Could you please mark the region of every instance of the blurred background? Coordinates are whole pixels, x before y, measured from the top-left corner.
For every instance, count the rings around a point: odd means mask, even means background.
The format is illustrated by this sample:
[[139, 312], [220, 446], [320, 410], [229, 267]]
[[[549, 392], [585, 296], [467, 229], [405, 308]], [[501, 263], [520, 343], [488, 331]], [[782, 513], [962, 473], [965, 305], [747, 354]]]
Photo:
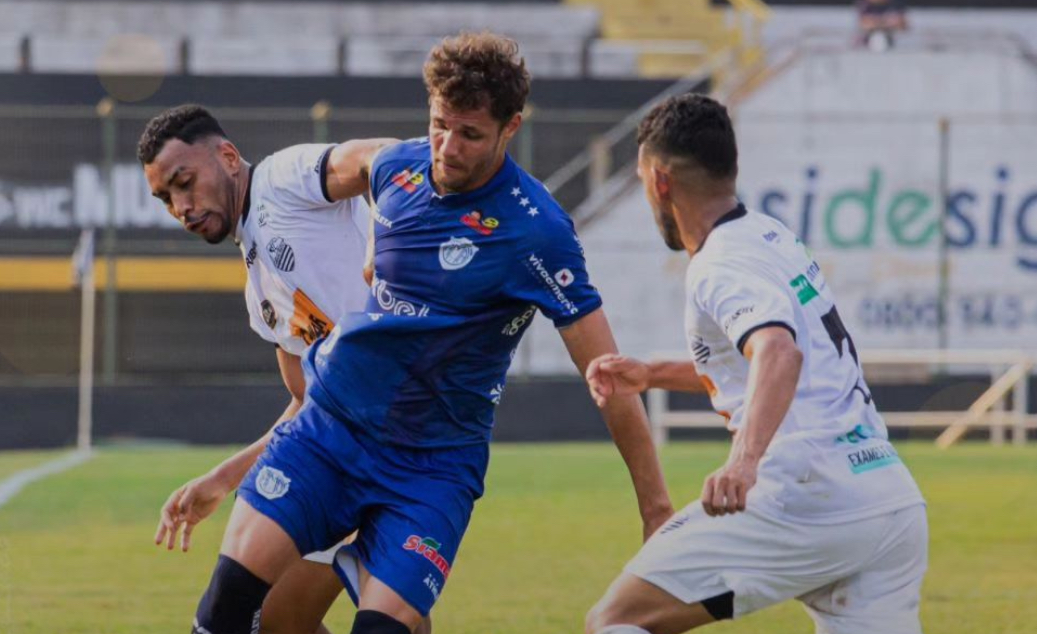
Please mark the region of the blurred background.
[[[96, 440], [143, 439], [235, 444], [258, 436], [286, 401], [271, 347], [249, 331], [243, 297], [244, 267], [233, 243], [211, 247], [183, 232], [151, 197], [133, 152], [144, 122], [166, 107], [193, 101], [210, 107], [251, 162], [290, 144], [374, 136], [420, 137], [427, 128], [427, 106], [419, 71], [427, 52], [441, 37], [463, 30], [494, 30], [518, 39], [535, 81], [526, 120], [511, 155], [547, 185], [574, 216], [622, 351], [639, 356], [683, 356], [684, 254], [669, 253], [658, 237], [633, 170], [635, 126], [646, 109], [666, 95], [692, 90], [710, 93], [727, 103], [736, 123], [741, 151], [740, 195], [750, 208], [780, 218], [812, 249], [840, 299], [841, 311], [865, 357], [876, 397], [901, 436], [964, 435], [1021, 442], [1036, 424], [1028, 396], [1037, 331], [1037, 176], [1031, 164], [1037, 141], [1037, 11], [1025, 0], [772, 0], [548, 0], [515, 2], [167, 1], [0, 0], [0, 448], [55, 447]], [[499, 440], [603, 439], [608, 435], [550, 324], [539, 318], [515, 360], [496, 435]], [[658, 427], [683, 427], [674, 434], [723, 435], [722, 422], [701, 399], [655, 394], [650, 399]], [[75, 280], [90, 273], [97, 293]]]

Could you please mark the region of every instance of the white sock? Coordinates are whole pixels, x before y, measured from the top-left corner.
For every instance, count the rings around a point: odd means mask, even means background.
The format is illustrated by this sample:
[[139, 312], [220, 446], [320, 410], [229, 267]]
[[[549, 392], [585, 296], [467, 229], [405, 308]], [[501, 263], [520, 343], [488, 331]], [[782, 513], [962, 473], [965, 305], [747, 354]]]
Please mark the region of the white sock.
[[648, 631], [633, 625], [612, 625], [598, 631], [597, 634], [651, 634]]

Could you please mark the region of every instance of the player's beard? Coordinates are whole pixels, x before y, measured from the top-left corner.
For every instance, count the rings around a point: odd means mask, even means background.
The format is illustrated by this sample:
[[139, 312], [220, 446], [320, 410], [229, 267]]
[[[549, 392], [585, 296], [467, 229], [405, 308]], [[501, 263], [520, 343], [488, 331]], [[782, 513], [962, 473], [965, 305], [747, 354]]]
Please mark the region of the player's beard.
[[653, 210], [657, 226], [667, 247], [674, 251], [684, 251], [685, 247], [682, 241], [679, 228], [672, 213], [667, 214], [665, 211], [655, 209]]

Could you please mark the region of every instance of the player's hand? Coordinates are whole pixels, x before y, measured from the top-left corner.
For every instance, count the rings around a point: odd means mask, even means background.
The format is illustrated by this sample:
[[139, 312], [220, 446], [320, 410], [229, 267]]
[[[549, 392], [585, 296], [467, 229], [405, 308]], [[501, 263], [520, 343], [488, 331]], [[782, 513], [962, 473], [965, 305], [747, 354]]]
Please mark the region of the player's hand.
[[608, 399], [613, 396], [618, 396], [638, 394], [649, 388], [649, 368], [646, 364], [636, 359], [616, 354], [607, 354], [594, 359], [588, 366], [586, 372], [586, 378], [592, 398], [599, 407], [604, 407]]
[[172, 493], [162, 509], [159, 523], [155, 538], [155, 545], [165, 544], [168, 550], [173, 550], [178, 533], [182, 527], [181, 548], [184, 552], [189, 550], [194, 526], [212, 514], [230, 491], [229, 487], [212, 474], [207, 474], [189, 482]]
[[757, 479], [758, 461], [751, 458], [733, 458], [721, 468], [706, 478], [701, 497], [701, 502], [706, 513], [710, 516], [720, 516], [740, 512], [746, 510], [746, 501], [748, 492], [755, 484]]

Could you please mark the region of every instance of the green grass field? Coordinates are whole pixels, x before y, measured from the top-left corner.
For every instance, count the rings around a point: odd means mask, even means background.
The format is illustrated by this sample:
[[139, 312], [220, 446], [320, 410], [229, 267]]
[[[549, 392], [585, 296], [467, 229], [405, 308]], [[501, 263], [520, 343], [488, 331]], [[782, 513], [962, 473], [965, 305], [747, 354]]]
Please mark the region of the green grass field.
[[[160, 505], [175, 486], [210, 467], [229, 451], [225, 449], [108, 449], [87, 464], [30, 486], [0, 511], [0, 632], [14, 634], [59, 633], [185, 633], [213, 564], [229, 504], [195, 532], [195, 546], [189, 554], [162, 551], [151, 544]], [[640, 528], [627, 475], [614, 449], [607, 444], [495, 445], [486, 496], [479, 504], [447, 589], [433, 616], [440, 634], [537, 634], [582, 632], [582, 616], [639, 545]], [[942, 453], [925, 443], [899, 446], [928, 498], [931, 527], [931, 565], [924, 591], [923, 616], [926, 632], [945, 634], [1028, 634], [1037, 632], [1037, 448], [966, 445]], [[727, 447], [720, 444], [671, 444], [663, 453], [674, 502], [682, 505], [697, 495], [703, 476], [722, 462]], [[778, 634], [813, 631], [810, 619], [792, 602], [737, 621], [707, 628], [721, 634]], [[0, 477], [48, 458], [47, 453], [0, 453]], [[327, 620], [333, 632], [348, 632], [353, 609], [344, 595]]]

